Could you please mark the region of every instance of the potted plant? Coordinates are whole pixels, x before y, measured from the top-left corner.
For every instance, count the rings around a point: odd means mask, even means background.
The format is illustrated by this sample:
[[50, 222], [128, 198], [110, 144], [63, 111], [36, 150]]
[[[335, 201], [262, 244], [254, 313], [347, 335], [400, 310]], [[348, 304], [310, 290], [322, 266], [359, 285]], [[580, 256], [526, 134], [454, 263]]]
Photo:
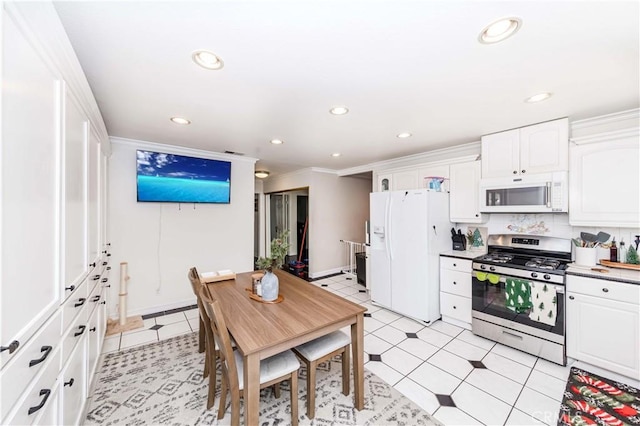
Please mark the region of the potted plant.
[[278, 298], [279, 285], [278, 278], [273, 272], [273, 268], [281, 268], [290, 246], [289, 241], [289, 230], [281, 231], [271, 242], [270, 249], [271, 257], [260, 257], [256, 263], [259, 269], [265, 269], [265, 273], [261, 280], [262, 290], [262, 299], [265, 301], [272, 301]]

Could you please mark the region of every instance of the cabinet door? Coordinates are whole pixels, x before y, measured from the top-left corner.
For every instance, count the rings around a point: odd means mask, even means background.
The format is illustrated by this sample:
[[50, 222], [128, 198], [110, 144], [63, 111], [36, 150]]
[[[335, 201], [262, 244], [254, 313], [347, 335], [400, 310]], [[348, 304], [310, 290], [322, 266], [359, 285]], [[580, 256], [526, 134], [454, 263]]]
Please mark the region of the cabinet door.
[[446, 178], [442, 184], [442, 190], [447, 192], [450, 188], [448, 179], [450, 176], [450, 172], [449, 165], [438, 165], [436, 166], [429, 166], [421, 167], [418, 171], [418, 179], [417, 183], [419, 188], [429, 188], [429, 177], [437, 177]]
[[620, 140], [571, 146], [571, 159], [569, 205], [569, 216], [570, 224], [576, 226], [607, 226], [640, 228], [640, 182], [638, 178], [638, 166], [640, 162], [640, 144], [637, 136]]
[[421, 182], [418, 182], [418, 170], [411, 170], [407, 171], [393, 173], [393, 181], [392, 190], [398, 190], [419, 189], [421, 186]]
[[568, 170], [568, 151], [569, 147], [568, 138], [568, 119], [564, 119], [556, 120], [525, 127], [520, 129], [520, 167], [519, 172], [522, 174], [538, 173]]
[[88, 246], [88, 261], [90, 264], [97, 263], [100, 257], [101, 241], [100, 204], [100, 179], [101, 173], [100, 169], [101, 163], [101, 157], [99, 139], [94, 131], [89, 132], [88, 151]]
[[[0, 345], [7, 346], [16, 339], [23, 346], [29, 338], [51, 315], [60, 303], [60, 288], [58, 276], [60, 237], [59, 211], [60, 199], [60, 167], [61, 141], [58, 127], [61, 105], [61, 83], [39, 54], [25, 38], [8, 12], [4, 11], [2, 18], [2, 68], [2, 91], [0, 161], [1, 260], [0, 313]], [[11, 355], [8, 350], [0, 352], [0, 367], [22, 350], [20, 346]]]
[[519, 174], [519, 129], [515, 129], [507, 131], [483, 136], [481, 142], [482, 166], [482, 177], [485, 178], [511, 176]]
[[450, 222], [479, 223], [485, 221], [485, 216], [480, 213], [480, 192], [479, 187], [480, 183], [481, 167], [480, 161], [463, 163], [450, 165]]
[[87, 164], [88, 120], [70, 92], [67, 89], [65, 99], [65, 127], [64, 156], [65, 172], [63, 189], [64, 217], [64, 263], [63, 275], [65, 288], [73, 285], [77, 286], [86, 276], [88, 272], [87, 227]]
[[567, 294], [567, 356], [640, 380], [640, 305], [636, 304], [608, 300], [601, 298], [571, 292]]
[[75, 348], [59, 377], [61, 389], [61, 412], [62, 424], [67, 425], [76, 425], [80, 423], [83, 407], [86, 400], [86, 376], [87, 372], [86, 367], [86, 333]]

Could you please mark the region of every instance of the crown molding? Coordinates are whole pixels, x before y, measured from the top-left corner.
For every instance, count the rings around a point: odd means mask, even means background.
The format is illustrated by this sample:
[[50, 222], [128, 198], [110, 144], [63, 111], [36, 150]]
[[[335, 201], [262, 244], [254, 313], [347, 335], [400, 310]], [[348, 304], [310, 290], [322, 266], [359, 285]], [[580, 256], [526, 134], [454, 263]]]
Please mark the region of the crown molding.
[[146, 141], [115, 137], [109, 137], [112, 144], [128, 146], [140, 149], [145, 149], [173, 154], [190, 156], [239, 162], [245, 162], [254, 164], [259, 160], [256, 158], [236, 155], [198, 149]]
[[639, 108], [618, 112], [571, 122], [571, 126], [572, 130], [583, 130], [598, 126], [607, 125], [614, 123], [626, 121], [635, 121], [637, 126], [640, 121], [640, 109]]
[[375, 172], [392, 169], [397, 169], [424, 164], [436, 165], [441, 164], [450, 164], [468, 161], [474, 161], [479, 157], [481, 149], [481, 141], [473, 142], [454, 146], [396, 158], [372, 163], [336, 171], [339, 176], [345, 176], [373, 171]]
[[338, 171], [333, 169], [322, 168], [316, 167], [312, 167], [309, 169], [313, 172], [323, 173], [332, 174], [338, 175]]
[[615, 141], [623, 139], [632, 138], [640, 136], [640, 127], [636, 127], [634, 128], [624, 129], [620, 130], [598, 133], [595, 134], [572, 138], [569, 140], [573, 143], [577, 145], [581, 145], [593, 143], [597, 143]]

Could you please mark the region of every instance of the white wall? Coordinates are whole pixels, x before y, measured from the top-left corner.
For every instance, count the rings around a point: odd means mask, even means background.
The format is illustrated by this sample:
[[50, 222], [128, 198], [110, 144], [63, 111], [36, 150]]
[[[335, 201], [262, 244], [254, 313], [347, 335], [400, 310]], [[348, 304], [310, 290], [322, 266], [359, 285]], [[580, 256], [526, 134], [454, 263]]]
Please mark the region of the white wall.
[[[254, 159], [156, 144], [112, 138], [112, 155], [109, 161], [109, 225], [113, 265], [109, 312], [115, 316], [117, 302], [119, 267], [120, 262], [128, 262], [130, 279], [128, 286], [128, 315], [145, 314], [196, 303], [187, 278], [188, 269], [195, 265], [200, 272], [227, 269], [239, 272], [253, 270], [254, 214]], [[137, 203], [136, 198], [136, 149], [146, 149], [171, 153], [231, 161], [231, 204], [221, 204]]]

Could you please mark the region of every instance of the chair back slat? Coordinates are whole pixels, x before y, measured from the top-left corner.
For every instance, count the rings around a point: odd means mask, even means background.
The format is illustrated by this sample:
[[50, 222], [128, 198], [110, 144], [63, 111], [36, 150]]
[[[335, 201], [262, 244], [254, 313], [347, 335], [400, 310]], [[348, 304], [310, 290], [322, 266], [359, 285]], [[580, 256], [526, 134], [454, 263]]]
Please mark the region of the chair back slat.
[[237, 369], [230, 335], [228, 331], [224, 317], [218, 301], [211, 298], [208, 293], [204, 285], [200, 294], [206, 313], [210, 319], [209, 324], [215, 339], [219, 346], [219, 351], [220, 363], [223, 375], [226, 379], [232, 392], [239, 390], [239, 385]]
[[[199, 314], [201, 319], [204, 324], [207, 324], [211, 321], [204, 306], [201, 299], [201, 291], [208, 295], [209, 293], [207, 287], [202, 282], [196, 268], [192, 267], [189, 271], [188, 275], [194, 294], [196, 295]], [[205, 331], [206, 337], [210, 342], [214, 342], [214, 335], [209, 327], [205, 327]]]

